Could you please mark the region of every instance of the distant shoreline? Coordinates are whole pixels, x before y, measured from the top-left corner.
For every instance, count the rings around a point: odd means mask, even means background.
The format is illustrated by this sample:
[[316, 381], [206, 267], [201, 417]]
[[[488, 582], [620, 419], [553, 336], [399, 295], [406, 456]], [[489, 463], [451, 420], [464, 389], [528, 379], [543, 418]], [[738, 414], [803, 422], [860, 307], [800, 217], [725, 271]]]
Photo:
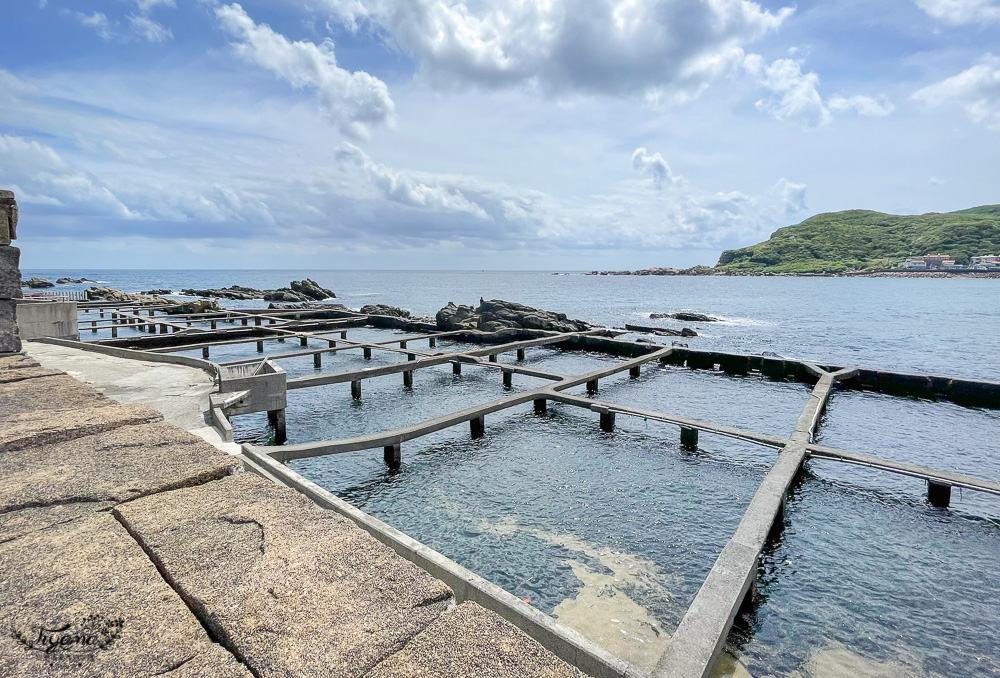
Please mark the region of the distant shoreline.
[[828, 273], [801, 272], [739, 271], [726, 271], [710, 269], [693, 272], [686, 270], [679, 270], [675, 272], [655, 272], [663, 269], [643, 269], [635, 271], [593, 271], [583, 274], [589, 276], [659, 276], [664, 277], [677, 276], [696, 277], [715, 276], [738, 277], [834, 277], [895, 278], [973, 278], [1000, 279], [1000, 271], [915, 271], [893, 270]]

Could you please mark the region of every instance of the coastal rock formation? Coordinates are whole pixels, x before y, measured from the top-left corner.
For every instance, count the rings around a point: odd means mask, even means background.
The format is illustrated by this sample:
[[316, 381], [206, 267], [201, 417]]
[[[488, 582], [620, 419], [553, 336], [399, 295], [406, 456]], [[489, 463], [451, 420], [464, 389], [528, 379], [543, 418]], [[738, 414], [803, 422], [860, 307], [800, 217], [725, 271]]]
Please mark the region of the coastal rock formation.
[[402, 318], [411, 318], [411, 313], [404, 309], [381, 304], [374, 305], [366, 305], [361, 308], [360, 312], [365, 314], [387, 316]]
[[140, 294], [154, 296], [168, 295], [172, 294], [172, 290], [168, 289], [156, 289], [152, 290], [140, 292]]
[[249, 300], [262, 299], [267, 301], [288, 302], [297, 302], [320, 301], [330, 298], [337, 298], [331, 290], [321, 287], [314, 281], [308, 278], [301, 281], [292, 281], [289, 287], [281, 288], [274, 290], [261, 290], [254, 288], [237, 285], [224, 288], [200, 289], [187, 288], [180, 291], [180, 295], [235, 300]]
[[81, 278], [77, 279], [66, 277], [62, 277], [57, 279], [56, 284], [73, 284], [92, 283], [97, 282], [86, 278]]
[[684, 269], [679, 269], [668, 267], [657, 267], [632, 271], [592, 271], [585, 274], [586, 275], [635, 276], [666, 276], [683, 275], [687, 276], [712, 275], [716, 273], [715, 269], [707, 266], [700, 265]]
[[46, 279], [38, 277], [33, 277], [22, 282], [22, 286], [34, 289], [41, 288], [50, 288], [55, 286], [55, 284]]
[[625, 328], [630, 331], [639, 332], [645, 332], [660, 336], [670, 336], [693, 337], [698, 336], [697, 332], [689, 328], [683, 328], [678, 330], [667, 328], [630, 324], [625, 324]]
[[87, 298], [90, 300], [95, 300], [126, 303], [130, 302], [149, 303], [153, 302], [167, 304], [174, 303], [155, 296], [147, 296], [140, 294], [127, 293], [113, 288], [100, 286], [97, 286], [87, 289]]
[[482, 301], [478, 308], [462, 305], [456, 305], [451, 301], [436, 314], [436, 322], [439, 329], [446, 331], [466, 329], [477, 329], [488, 332], [492, 332], [510, 328], [521, 329], [535, 329], [560, 332], [573, 332], [586, 331], [592, 327], [589, 323], [579, 320], [569, 320], [565, 314], [541, 310], [513, 302], [498, 300]]
[[22, 346], [16, 319], [17, 307], [17, 300], [23, 297], [19, 265], [20, 249], [10, 246], [11, 241], [16, 238], [16, 228], [18, 217], [18, 209], [13, 191], [0, 191], [0, 353], [13, 353], [21, 350]]
[[674, 313], [649, 313], [649, 319], [663, 319], [667, 318], [690, 322], [718, 322], [720, 319], [699, 313], [682, 311]]

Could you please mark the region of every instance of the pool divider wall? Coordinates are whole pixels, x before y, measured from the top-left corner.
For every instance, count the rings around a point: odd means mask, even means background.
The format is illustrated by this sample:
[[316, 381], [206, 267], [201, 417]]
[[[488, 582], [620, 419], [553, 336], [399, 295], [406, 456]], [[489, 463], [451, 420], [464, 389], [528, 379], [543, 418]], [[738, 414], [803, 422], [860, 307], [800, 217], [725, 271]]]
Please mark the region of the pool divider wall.
[[302, 493], [321, 507], [334, 511], [349, 519], [400, 555], [451, 587], [457, 602], [473, 601], [494, 612], [526, 633], [549, 651], [594, 678], [647, 678], [645, 673], [520, 599], [404, 533], [369, 515], [301, 476], [270, 457], [244, 445], [243, 459], [246, 469]]

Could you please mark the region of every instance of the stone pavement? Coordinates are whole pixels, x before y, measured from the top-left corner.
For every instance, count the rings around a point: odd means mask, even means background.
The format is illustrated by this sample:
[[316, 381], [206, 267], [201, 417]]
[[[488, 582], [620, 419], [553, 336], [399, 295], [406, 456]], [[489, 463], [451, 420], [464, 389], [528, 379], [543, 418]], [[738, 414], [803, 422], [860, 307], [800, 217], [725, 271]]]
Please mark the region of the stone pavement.
[[242, 472], [238, 460], [163, 419], [159, 412], [142, 404], [121, 405], [57, 370], [43, 368], [29, 357], [0, 357], [0, 639], [0, 676], [228, 677], [391, 676], [543, 676], [557, 678], [582, 675], [496, 615], [470, 602], [456, 606], [450, 589], [339, 515], [323, 510], [295, 492]]

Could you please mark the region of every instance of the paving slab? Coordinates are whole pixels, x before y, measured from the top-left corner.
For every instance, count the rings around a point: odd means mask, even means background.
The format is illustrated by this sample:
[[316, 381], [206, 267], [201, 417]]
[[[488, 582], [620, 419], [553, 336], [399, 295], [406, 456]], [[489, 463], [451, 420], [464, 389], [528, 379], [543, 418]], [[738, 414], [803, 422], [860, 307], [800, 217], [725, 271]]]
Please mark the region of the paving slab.
[[423, 678], [456, 678], [468, 676], [479, 678], [578, 678], [586, 675], [554, 656], [526, 634], [498, 616], [473, 602], [466, 602], [440, 618], [418, 635], [403, 649], [385, 660], [368, 673], [366, 678], [394, 678], [402, 676], [419, 676]]
[[362, 676], [426, 628], [446, 610], [453, 596], [450, 589], [338, 514], [321, 509], [299, 493], [272, 484], [252, 474], [243, 473], [197, 487], [159, 494], [116, 506], [114, 512], [207, 627], [259, 677]]
[[0, 371], [11, 369], [19, 369], [27, 367], [39, 367], [40, 365], [37, 361], [24, 354], [19, 353], [0, 357]]
[[94, 435], [38, 446], [32, 446], [0, 454], [0, 476], [5, 480], [0, 486], [0, 513], [23, 508], [75, 502], [123, 502], [154, 493], [196, 485], [230, 475], [241, 467], [237, 458], [222, 453], [201, 439], [171, 424], [158, 422], [132, 426], [125, 426]]
[[68, 678], [73, 677], [141, 678], [158, 675], [250, 678], [251, 674], [211, 640], [194, 615], [160, 575], [141, 548], [109, 513], [97, 513], [83, 519], [36, 531], [0, 545], [0, 623], [5, 631], [0, 636], [0, 675], [6, 677]]
[[[26, 411], [8, 414], [0, 408], [0, 455], [12, 451], [51, 444], [108, 431], [124, 426], [155, 422], [162, 419], [162, 414], [148, 406], [140, 405], [123, 406], [110, 402], [99, 401], [96, 406], [77, 408]], [[0, 399], [9, 388], [23, 384], [47, 381], [48, 377], [0, 386]]]
[[108, 510], [113, 506], [113, 502], [76, 502], [67, 504], [34, 507], [0, 513], [0, 544], [13, 540], [30, 533], [47, 530], [56, 526], [92, 517], [95, 512]]
[[64, 373], [51, 376], [4, 384], [0, 390], [0, 420], [5, 420], [22, 413], [35, 413], [47, 410], [60, 410], [108, 405], [114, 402]]
[[0, 385], [39, 377], [54, 376], [61, 374], [58, 370], [49, 369], [38, 366], [39, 367], [23, 367], [19, 369], [4, 369], [0, 368]]

